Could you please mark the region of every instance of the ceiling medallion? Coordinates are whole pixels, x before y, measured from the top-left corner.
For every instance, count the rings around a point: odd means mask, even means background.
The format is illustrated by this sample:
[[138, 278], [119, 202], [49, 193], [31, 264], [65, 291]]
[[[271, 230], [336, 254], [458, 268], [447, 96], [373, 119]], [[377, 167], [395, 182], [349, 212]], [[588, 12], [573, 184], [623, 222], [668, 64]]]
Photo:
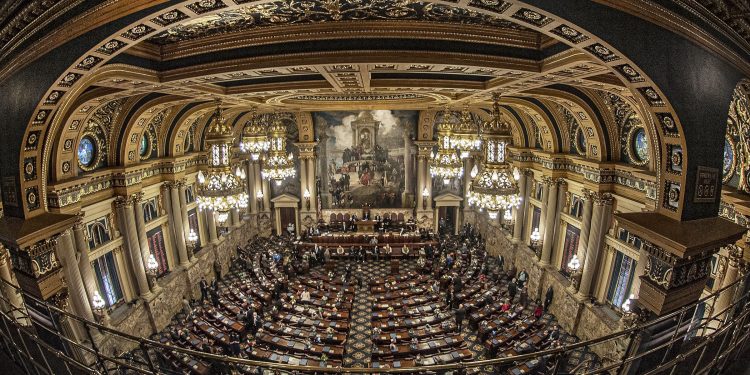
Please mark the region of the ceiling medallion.
[[229, 218], [229, 211], [233, 208], [246, 208], [248, 203], [248, 196], [245, 191], [242, 181], [247, 176], [242, 169], [238, 167], [233, 171], [231, 164], [231, 151], [234, 140], [231, 128], [226, 122], [218, 102], [213, 118], [213, 124], [209, 127], [205, 141], [207, 151], [208, 165], [206, 172], [198, 171], [198, 193], [197, 202], [200, 209], [208, 208], [213, 210], [219, 223], [223, 224]]
[[493, 118], [486, 123], [482, 135], [484, 146], [484, 160], [482, 168], [472, 182], [467, 197], [469, 205], [475, 206], [483, 210], [487, 210], [490, 219], [497, 219], [499, 211], [517, 207], [521, 199], [518, 194], [518, 187], [516, 181], [521, 177], [518, 169], [512, 170], [506, 159], [507, 147], [512, 144], [512, 138], [510, 124], [500, 111], [499, 100], [499, 95], [493, 93]]

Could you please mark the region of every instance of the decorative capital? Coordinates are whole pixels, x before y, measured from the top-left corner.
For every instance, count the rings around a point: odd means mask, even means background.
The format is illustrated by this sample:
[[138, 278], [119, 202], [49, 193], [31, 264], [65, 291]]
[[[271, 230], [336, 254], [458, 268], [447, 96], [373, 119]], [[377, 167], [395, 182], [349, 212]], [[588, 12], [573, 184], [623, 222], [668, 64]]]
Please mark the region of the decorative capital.
[[78, 212], [76, 215], [76, 220], [74, 224], [74, 229], [80, 230], [80, 229], [84, 228], [84, 218], [85, 214], [82, 212]]
[[137, 193], [131, 194], [129, 198], [132, 202], [132, 204], [138, 204], [143, 200], [144, 194], [143, 192], [139, 192]]
[[728, 256], [730, 266], [737, 267], [739, 266], [743, 259], [744, 249], [734, 244], [732, 244], [727, 246]]
[[128, 197], [122, 196], [117, 196], [113, 202], [115, 209], [125, 208], [131, 206], [132, 206], [132, 202]]
[[614, 200], [614, 197], [609, 193], [592, 192], [591, 195], [592, 201], [593, 199], [594, 204], [603, 206], [606, 205], [612, 205]]

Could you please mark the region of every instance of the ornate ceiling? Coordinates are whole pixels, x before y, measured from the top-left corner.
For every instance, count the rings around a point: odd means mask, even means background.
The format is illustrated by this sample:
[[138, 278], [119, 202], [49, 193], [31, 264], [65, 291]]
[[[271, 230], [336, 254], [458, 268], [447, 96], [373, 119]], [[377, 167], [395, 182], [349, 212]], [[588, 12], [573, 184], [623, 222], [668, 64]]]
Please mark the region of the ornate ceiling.
[[[149, 42], [162, 45], [214, 35], [272, 26], [321, 23], [326, 22], [389, 20], [412, 21], [421, 21], [482, 26], [487, 27], [529, 31], [523, 27], [511, 22], [476, 12], [447, 5], [403, 0], [293, 0], [279, 1], [236, 9], [207, 16], [180, 23], [166, 31], [148, 39]], [[184, 14], [175, 13], [172, 21], [184, 18]]]

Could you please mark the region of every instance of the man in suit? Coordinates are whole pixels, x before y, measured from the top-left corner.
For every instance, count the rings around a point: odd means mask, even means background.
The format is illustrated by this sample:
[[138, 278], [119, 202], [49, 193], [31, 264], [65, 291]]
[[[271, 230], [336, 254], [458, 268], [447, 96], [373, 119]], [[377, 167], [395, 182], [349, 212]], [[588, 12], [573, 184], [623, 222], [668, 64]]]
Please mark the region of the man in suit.
[[511, 302], [513, 301], [516, 294], [517, 294], [518, 288], [516, 283], [516, 279], [514, 278], [508, 286], [508, 288], [509, 298]]
[[521, 288], [526, 285], [526, 283], [528, 280], [529, 275], [525, 268], [523, 268], [521, 272], [519, 272], [517, 279], [518, 284], [519, 288]]
[[208, 296], [209, 286], [208, 282], [205, 279], [205, 277], [201, 277], [199, 284], [200, 289], [201, 293], [201, 303], [203, 303]]
[[552, 302], [554, 293], [552, 286], [549, 286], [546, 292], [543, 308], [545, 312], [547, 312]]
[[462, 325], [465, 318], [466, 313], [466, 309], [465, 309], [463, 304], [461, 304], [455, 313], [455, 316], [457, 327], [459, 331], [462, 329]]

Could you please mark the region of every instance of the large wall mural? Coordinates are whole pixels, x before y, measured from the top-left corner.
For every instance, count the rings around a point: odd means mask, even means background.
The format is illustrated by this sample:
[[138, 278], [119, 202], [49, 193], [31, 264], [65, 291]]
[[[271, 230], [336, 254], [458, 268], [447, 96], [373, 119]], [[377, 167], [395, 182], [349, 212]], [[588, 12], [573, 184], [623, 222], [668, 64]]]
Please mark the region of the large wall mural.
[[[323, 208], [358, 208], [366, 206], [388, 208], [396, 208], [411, 205], [409, 198], [413, 193], [414, 177], [413, 156], [406, 158], [407, 154], [411, 155], [412, 139], [418, 119], [418, 111], [367, 110], [363, 111], [313, 112], [313, 119], [316, 136], [319, 140], [318, 153], [318, 175], [321, 183], [320, 192]], [[406, 168], [405, 162], [410, 163], [410, 168]]]

